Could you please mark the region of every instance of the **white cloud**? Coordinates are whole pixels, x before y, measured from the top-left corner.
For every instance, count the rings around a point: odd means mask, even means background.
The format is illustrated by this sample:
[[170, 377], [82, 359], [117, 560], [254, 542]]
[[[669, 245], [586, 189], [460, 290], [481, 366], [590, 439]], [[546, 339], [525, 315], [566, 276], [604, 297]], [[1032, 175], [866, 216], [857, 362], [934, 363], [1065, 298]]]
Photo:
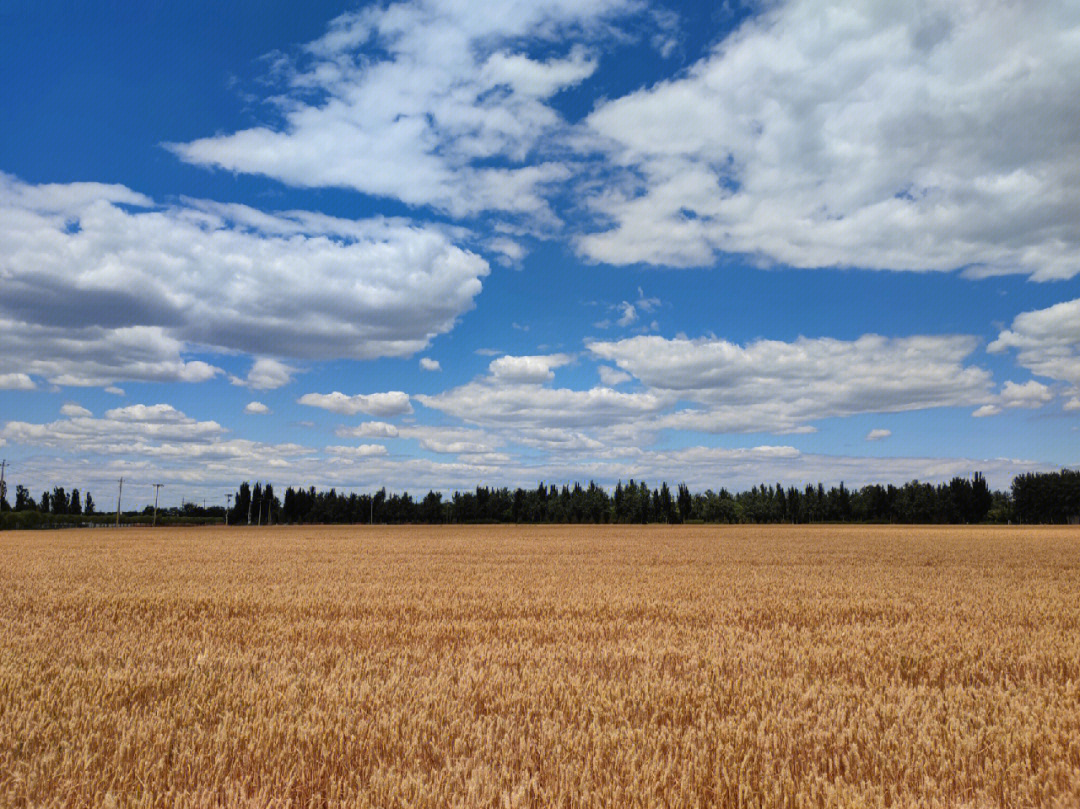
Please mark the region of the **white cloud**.
[[360, 413], [380, 417], [387, 417], [411, 413], [412, 409], [408, 394], [400, 391], [396, 391], [368, 394], [361, 394], [350, 396], [337, 391], [328, 394], [307, 393], [297, 400], [301, 404], [319, 408], [344, 415], [356, 415]]
[[1080, 270], [1080, 141], [1076, 136], [1075, 100], [1080, 94], [1080, 14], [1071, 3], [1009, 4], [931, 0], [918, 4], [795, 0], [768, 5], [681, 76], [597, 106], [586, 125], [621, 172], [605, 181], [590, 203], [609, 228], [580, 239], [579, 250], [590, 259], [620, 264], [638, 262], [677, 265], [710, 265], [717, 252], [743, 254], [798, 267], [848, 266], [908, 270], [968, 269], [975, 274], [1024, 272], [1039, 280], [1074, 277]]
[[253, 414], [264, 415], [269, 414], [272, 412], [270, 408], [263, 403], [256, 401], [249, 402], [242, 411], [247, 414]]
[[[33, 390], [37, 387], [30, 376], [24, 373], [2, 373], [0, 376], [0, 390]], [[0, 328], [3, 328], [4, 323], [0, 322]]]
[[[0, 429], [0, 442], [39, 449], [19, 463], [20, 482], [34, 490], [64, 481], [84, 489], [115, 491], [116, 477], [125, 476], [125, 503], [138, 503], [140, 496], [152, 499], [149, 482], [166, 482], [170, 496], [205, 497], [216, 503], [242, 479], [272, 481], [279, 493], [287, 486], [330, 486], [371, 491], [385, 485], [392, 490], [471, 489], [479, 479], [490, 485], [535, 486], [537, 481], [590, 480], [612, 487], [617, 479], [685, 481], [694, 489], [742, 488], [767, 480], [799, 485], [820, 480], [829, 485], [842, 480], [851, 488], [871, 482], [902, 482], [913, 478], [936, 481], [981, 470], [994, 487], [1007, 486], [1013, 474], [1049, 468], [1043, 464], [1013, 459], [924, 458], [871, 458], [805, 454], [790, 446], [759, 446], [751, 448], [691, 447], [651, 450], [628, 442], [598, 440], [590, 435], [604, 435], [605, 427], [589, 428], [589, 434], [570, 428], [533, 426], [528, 420], [516, 422], [501, 435], [478, 429], [420, 425], [393, 426], [379, 421], [340, 430], [339, 435], [409, 438], [431, 453], [457, 456], [445, 461], [391, 454], [382, 444], [317, 447], [229, 439], [219, 424], [195, 420], [169, 405], [118, 407], [99, 419], [80, 416], [44, 424], [10, 422]], [[515, 445], [545, 450], [548, 454], [518, 453]]]
[[1021, 384], [1006, 380], [999, 398], [1000, 404], [1007, 408], [1026, 408], [1033, 409], [1041, 407], [1053, 399], [1053, 394], [1047, 386], [1034, 380]]
[[641, 287], [638, 287], [638, 298], [635, 303], [636, 307], [642, 311], [648, 312], [652, 312], [660, 306], [661, 302], [659, 298], [647, 296]]
[[503, 356], [489, 363], [489, 371], [493, 379], [501, 383], [538, 384], [552, 380], [554, 376], [553, 369], [563, 366], [571, 362], [573, 358], [566, 354], [553, 354], [547, 355]]
[[1053, 399], [1054, 395], [1050, 388], [1034, 380], [1021, 384], [1010, 381], [1005, 382], [1000, 393], [988, 402], [972, 413], [973, 417], [980, 418], [998, 415], [1006, 408], [1012, 409], [1019, 408], [1036, 409], [1041, 407]]
[[884, 440], [892, 435], [891, 430], [885, 429], [872, 429], [866, 435], [865, 440], [870, 442]]
[[442, 454], [468, 455], [491, 454], [503, 441], [481, 430], [427, 425], [410, 425], [398, 427], [384, 422], [366, 422], [355, 427], [344, 427], [337, 430], [337, 435], [344, 437], [371, 438], [372, 437], [410, 439], [416, 440], [422, 450]]
[[231, 382], [235, 385], [245, 386], [255, 390], [271, 390], [280, 388], [290, 383], [297, 369], [273, 358], [261, 357], [255, 359], [247, 377], [242, 379], [234, 376], [230, 377]]
[[[1050, 466], [1031, 461], [1005, 458], [861, 457], [804, 453], [790, 446], [765, 446], [749, 448], [690, 447], [676, 450], [644, 451], [635, 456], [601, 463], [594, 468], [596, 479], [605, 482], [615, 479], [627, 480], [631, 477], [653, 483], [661, 480], [686, 482], [695, 491], [725, 487], [731, 490], [745, 489], [764, 481], [778, 481], [786, 485], [800, 486], [821, 481], [827, 486], [843, 483], [851, 489], [874, 483], [901, 483], [916, 479], [926, 482], [944, 482], [956, 476], [969, 476], [975, 471], [982, 471], [991, 486], [1007, 488], [1015, 475], [1022, 472], [1050, 470]], [[552, 466], [547, 470], [549, 479], [562, 479], [567, 467]]]
[[[489, 266], [477, 256], [454, 246], [440, 229], [415, 227], [389, 220], [350, 221], [301, 212], [266, 214], [244, 206], [191, 201], [163, 208], [125, 188], [93, 185], [32, 186], [0, 173], [0, 274], [4, 279], [4, 295], [0, 297], [0, 374], [38, 374], [58, 385], [107, 385], [118, 380], [203, 382], [221, 372], [216, 366], [183, 357], [191, 345], [222, 351], [322, 359], [408, 356], [424, 349], [435, 335], [449, 331], [459, 316], [472, 307]], [[261, 359], [254, 366], [251, 384], [277, 384], [289, 373], [275, 360]]]
[[[22, 483], [48, 487], [62, 481], [84, 488], [105, 486], [115, 494], [116, 477], [125, 476], [125, 505], [138, 499], [140, 487], [149, 490], [149, 482], [165, 482], [173, 495], [200, 493], [213, 499], [221, 496], [222, 486], [231, 487], [244, 478], [265, 480], [295, 466], [305, 466], [309, 478], [318, 471], [317, 450], [289, 443], [272, 445], [243, 439], [229, 439], [217, 421], [198, 421], [166, 404], [130, 406], [107, 411], [103, 419], [77, 415], [49, 423], [9, 422], [0, 429], [0, 441], [38, 450], [19, 464]], [[212, 483], [209, 490], [200, 487]]]
[[1072, 396], [1063, 406], [1063, 411], [1072, 412], [1080, 410], [1080, 396]]
[[[585, 30], [596, 33], [605, 18], [637, 6], [625, 0], [507, 0], [496, 7], [443, 0], [430, 0], [371, 7], [337, 17], [323, 37], [307, 46], [302, 62], [289, 66], [288, 84], [279, 100], [283, 125], [262, 126], [170, 147], [185, 161], [235, 171], [268, 175], [295, 187], [335, 186], [398, 199], [410, 205], [431, 205], [460, 217], [489, 209], [528, 214], [534, 220], [551, 219], [543, 194], [546, 185], [567, 178], [567, 169], [536, 154], [567, 127], [547, 99], [589, 77], [596, 68], [595, 56], [579, 44]], [[542, 60], [526, 55], [525, 37], [556, 48], [556, 54]]]
[[524, 246], [519, 242], [507, 237], [497, 237], [486, 240], [485, 246], [489, 250], [500, 254], [498, 261], [505, 266], [512, 266], [520, 263], [524, 258], [527, 252]]
[[638, 317], [635, 306], [628, 302], [624, 301], [616, 307], [621, 313], [616, 322], [617, 326], [626, 327], [637, 321]]
[[[638, 286], [638, 299], [633, 302], [623, 300], [611, 308], [620, 313], [614, 323], [621, 327], [628, 327], [639, 321], [641, 312], [648, 313], [654, 311], [660, 306], [661, 302], [659, 298], [646, 296], [642, 288]], [[606, 319], [595, 324], [599, 328], [609, 328], [612, 322]], [[643, 330], [658, 330], [658, 325], [655, 320]]]
[[631, 375], [623, 371], [601, 364], [598, 368], [600, 379], [603, 385], [609, 387], [613, 387], [631, 379]]
[[[118, 327], [21, 321], [3, 317], [5, 301], [0, 297], [0, 367], [20, 362], [55, 385], [66, 386], [101, 386], [112, 392], [121, 390], [110, 383], [119, 379], [153, 382], [204, 382], [220, 374], [220, 369], [203, 361], [183, 359], [184, 343], [168, 334], [166, 329], [152, 326], [128, 326]], [[66, 305], [78, 306], [79, 290], [68, 289], [71, 299]], [[52, 318], [47, 312], [36, 312], [33, 317]]]
[[1080, 388], [1080, 299], [1075, 299], [1043, 309], [1021, 313], [1015, 317], [1010, 327], [999, 334], [998, 338], [989, 344], [988, 351], [998, 353], [1015, 348], [1018, 363], [1037, 375], [1069, 383], [1076, 388]]
[[68, 417], [92, 416], [92, 412], [86, 408], [74, 403], [65, 403], [60, 409], [61, 414]]
[[334, 455], [365, 458], [382, 455], [386, 455], [388, 451], [385, 446], [373, 444], [365, 444], [356, 446], [330, 446], [326, 447], [326, 451]]
[[182, 455], [189, 451], [180, 445], [191, 443], [203, 444], [208, 441], [219, 441], [225, 430], [215, 421], [197, 421], [167, 404], [147, 405], [138, 404], [123, 408], [108, 410], [102, 419], [81, 415], [72, 415], [65, 420], [44, 424], [9, 421], [0, 432], [6, 439], [17, 444], [65, 449], [71, 451], [119, 455], [151, 453]]
[[439, 361], [433, 359], [428, 357], [422, 357], [419, 361], [421, 369], [428, 371], [442, 371]]
[[106, 411], [106, 418], [125, 422], [160, 423], [194, 423], [191, 419], [171, 405], [160, 403], [153, 405], [136, 404]]
[[375, 438], [394, 438], [399, 436], [399, 428], [392, 424], [385, 422], [364, 422], [356, 427], [342, 428], [337, 431], [337, 434], [342, 437]]
[[672, 398], [654, 393], [622, 393], [603, 387], [586, 390], [554, 389], [532, 384], [495, 384], [490, 379], [475, 381], [435, 395], [416, 395], [416, 399], [426, 407], [440, 411], [469, 423], [485, 426], [513, 426], [518, 430], [529, 427], [545, 428], [554, 427], [577, 429], [585, 427], [601, 427], [620, 422], [633, 421], [656, 414], [674, 402]]
[[782, 432], [801, 431], [809, 420], [874, 412], [892, 412], [983, 403], [990, 398], [991, 377], [987, 370], [964, 364], [978, 343], [967, 336], [922, 336], [899, 338], [865, 335], [851, 342], [827, 338], [800, 338], [790, 343], [763, 339], [743, 346], [719, 339], [664, 338], [657, 336], [641, 336], [613, 342], [592, 341], [586, 345], [595, 356], [611, 361], [646, 384], [650, 390], [670, 400], [683, 400], [703, 407], [666, 414], [657, 424], [668, 428], [716, 432], [765, 431]]

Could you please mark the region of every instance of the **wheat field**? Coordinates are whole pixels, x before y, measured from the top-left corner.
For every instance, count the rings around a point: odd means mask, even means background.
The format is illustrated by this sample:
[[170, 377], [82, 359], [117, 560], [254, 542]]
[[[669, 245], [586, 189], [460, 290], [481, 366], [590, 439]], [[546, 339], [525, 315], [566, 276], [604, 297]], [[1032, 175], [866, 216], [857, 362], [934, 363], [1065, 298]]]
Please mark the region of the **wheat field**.
[[11, 533], [0, 535], [0, 805], [46, 807], [969, 807], [1080, 806], [1080, 531], [1074, 528], [718, 526], [189, 529]]

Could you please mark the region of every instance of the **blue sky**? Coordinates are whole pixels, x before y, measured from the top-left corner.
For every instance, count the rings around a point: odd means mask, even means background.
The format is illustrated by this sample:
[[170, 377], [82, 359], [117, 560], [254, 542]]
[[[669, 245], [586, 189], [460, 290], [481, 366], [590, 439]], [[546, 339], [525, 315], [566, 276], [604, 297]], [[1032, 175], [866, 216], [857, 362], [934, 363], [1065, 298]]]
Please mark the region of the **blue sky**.
[[77, 4], [15, 1], [0, 8], [0, 451], [10, 464], [9, 480], [31, 487], [77, 486], [103, 499], [122, 474], [134, 503], [151, 499], [151, 482], [166, 482], [167, 502], [222, 499], [242, 478], [361, 491], [382, 487], [413, 491], [592, 480], [686, 481], [695, 489], [774, 483], [937, 480], [981, 470], [1000, 488], [1017, 472], [1078, 464], [1080, 450], [1080, 10], [1067, 2], [994, 7], [971, 3], [647, 3], [618, 0], [510, 2], [487, 8], [453, 0], [381, 4], [253, 2]]

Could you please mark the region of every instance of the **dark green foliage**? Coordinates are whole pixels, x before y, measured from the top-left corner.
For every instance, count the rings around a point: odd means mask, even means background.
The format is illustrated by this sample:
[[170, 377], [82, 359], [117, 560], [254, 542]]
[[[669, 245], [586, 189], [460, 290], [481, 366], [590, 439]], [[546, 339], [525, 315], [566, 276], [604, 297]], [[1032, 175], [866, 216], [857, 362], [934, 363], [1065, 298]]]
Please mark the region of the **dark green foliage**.
[[[873, 484], [851, 491], [842, 483], [827, 490], [821, 483], [801, 488], [762, 484], [732, 495], [726, 488], [694, 494], [681, 482], [674, 497], [666, 481], [653, 490], [643, 481], [619, 482], [610, 494], [595, 483], [555, 486], [541, 482], [536, 489], [476, 487], [474, 491], [456, 492], [448, 499], [433, 490], [417, 501], [408, 492], [388, 494], [384, 487], [373, 495], [287, 488], [281, 501], [270, 484], [242, 482], [228, 517], [231, 525], [255, 524], [300, 523], [634, 523], [754, 523], [867, 522], [971, 524], [985, 522], [1062, 523], [1080, 521], [1080, 471], [1065, 470], [1053, 473], [1032, 473], [1016, 476], [1010, 493], [991, 491], [981, 473], [936, 485], [912, 481], [901, 486]], [[93, 498], [88, 491], [81, 505], [79, 490], [56, 487], [35, 502], [24, 485], [15, 486], [15, 500], [0, 527], [45, 527], [80, 523], [72, 517], [96, 516]], [[187, 502], [182, 508], [163, 509], [159, 514], [164, 521], [224, 520], [225, 510], [219, 507], [206, 509]]]
[[1012, 491], [1013, 508], [1017, 520], [1024, 523], [1064, 523], [1080, 520], [1080, 471], [1064, 469], [1055, 473], [1030, 473], [1018, 476], [1013, 480]]
[[820, 483], [799, 488], [763, 484], [733, 495], [725, 489], [694, 494], [681, 483], [674, 498], [666, 481], [654, 490], [642, 481], [619, 482], [611, 494], [593, 483], [559, 487], [541, 482], [536, 489], [519, 489], [477, 487], [474, 491], [456, 492], [446, 501], [440, 493], [430, 492], [417, 503], [407, 494], [388, 496], [384, 488], [373, 496], [287, 488], [279, 521], [291, 523], [578, 523], [668, 523], [691, 522], [738, 523], [879, 522], [910, 523], [979, 523], [991, 519], [1002, 523], [1012, 518], [1008, 495], [990, 492], [982, 475], [976, 472], [973, 479], [955, 478], [948, 483], [935, 485], [913, 481], [900, 487], [873, 485], [850, 491], [844, 484], [827, 489]]

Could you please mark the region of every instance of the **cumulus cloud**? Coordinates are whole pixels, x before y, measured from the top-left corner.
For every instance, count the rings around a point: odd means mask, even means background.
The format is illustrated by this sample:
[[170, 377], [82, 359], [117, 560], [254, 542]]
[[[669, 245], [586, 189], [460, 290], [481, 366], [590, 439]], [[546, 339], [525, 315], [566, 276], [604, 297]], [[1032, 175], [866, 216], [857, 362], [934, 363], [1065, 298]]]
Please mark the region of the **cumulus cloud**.
[[884, 440], [892, 435], [891, 430], [885, 429], [872, 429], [866, 435], [865, 440], [870, 442]]
[[337, 430], [337, 435], [344, 437], [371, 438], [395, 438], [416, 440], [421, 449], [438, 454], [469, 455], [491, 454], [503, 441], [482, 430], [428, 425], [408, 425], [399, 427], [385, 422], [366, 422], [355, 427], [344, 427]]
[[503, 356], [489, 363], [489, 371], [493, 380], [503, 383], [538, 384], [554, 379], [553, 369], [563, 366], [571, 362], [573, 358], [566, 354], [553, 354], [547, 355]]
[[442, 371], [439, 361], [433, 359], [428, 357], [422, 357], [419, 361], [421, 369], [427, 371]]
[[1034, 380], [1021, 384], [1006, 380], [998, 395], [972, 413], [973, 417], [980, 418], [998, 415], [1006, 408], [1011, 409], [1019, 408], [1036, 409], [1043, 406], [1055, 397], [1049, 387]]
[[530, 427], [561, 427], [565, 428], [600, 427], [656, 414], [674, 402], [673, 398], [654, 393], [623, 393], [604, 387], [581, 390], [547, 388], [531, 383], [497, 384], [492, 378], [472, 382], [435, 395], [416, 395], [416, 399], [426, 406], [473, 424], [503, 426], [514, 426], [518, 429]]
[[[598, 33], [607, 17], [638, 7], [627, 0], [510, 0], [497, 6], [430, 0], [369, 7], [337, 17], [324, 36], [306, 46], [303, 58], [290, 66], [280, 102], [282, 125], [266, 125], [171, 146], [184, 161], [241, 172], [264, 174], [294, 186], [335, 186], [398, 199], [410, 205], [430, 205], [459, 217], [487, 210], [526, 214], [535, 222], [552, 218], [544, 194], [545, 187], [569, 176], [563, 164], [539, 157], [540, 148], [565, 130], [563, 119], [548, 102], [553, 95], [582, 81], [596, 70], [596, 56], [583, 45], [584, 32]], [[529, 55], [525, 37], [556, 50], [543, 60]]]
[[177, 423], [195, 423], [189, 417], [169, 404], [160, 403], [153, 405], [136, 404], [120, 408], [116, 408], [106, 411], [106, 418], [126, 422], [136, 422], [152, 424]]
[[65, 403], [60, 409], [61, 414], [68, 417], [85, 417], [92, 416], [92, 412], [86, 408], [74, 403]]
[[698, 405], [665, 415], [658, 423], [665, 427], [712, 432], [770, 431], [777, 432], [804, 431], [807, 421], [859, 413], [892, 412], [983, 403], [990, 397], [991, 374], [966, 362], [978, 343], [968, 336], [922, 336], [899, 338], [865, 335], [851, 342], [827, 338], [800, 338], [791, 343], [764, 339], [743, 346], [720, 339], [663, 338], [658, 336], [641, 336], [618, 341], [586, 343], [596, 357], [613, 362], [643, 382], [655, 395]]
[[[0, 274], [4, 279], [4, 295], [0, 297], [0, 374], [37, 374], [58, 385], [108, 385], [117, 380], [204, 382], [221, 372], [215, 366], [183, 356], [192, 345], [223, 351], [321, 359], [408, 356], [424, 349], [435, 335], [449, 331], [459, 316], [471, 308], [489, 268], [483, 259], [453, 245], [444, 231], [380, 219], [357, 222], [302, 212], [268, 214], [246, 207], [188, 200], [165, 208], [123, 187], [86, 184], [34, 186], [0, 173]], [[277, 360], [257, 359], [247, 384], [268, 386], [280, 384], [292, 371]]]
[[580, 238], [578, 250], [590, 259], [618, 264], [638, 262], [683, 266], [711, 264], [717, 252], [743, 254], [797, 267], [849, 266], [904, 270], [968, 269], [973, 274], [1024, 272], [1039, 280], [1074, 277], [1080, 269], [1080, 139], [1076, 138], [1075, 100], [1080, 94], [1080, 16], [1069, 3], [1008, 4], [932, 0], [917, 4], [792, 0], [768, 5], [681, 76], [598, 105], [585, 126], [618, 171], [589, 202], [607, 228]]
[[7, 421], [0, 434], [13, 443], [115, 455], [151, 453], [182, 455], [186, 452], [181, 445], [193, 442], [201, 444], [211, 440], [218, 441], [225, 431], [216, 421], [198, 421], [167, 404], [138, 405], [108, 410], [102, 419], [72, 412], [67, 419], [44, 424], [15, 421]]
[[272, 412], [270, 408], [263, 403], [256, 401], [252, 401], [245, 406], [243, 412], [247, 414], [264, 415], [270, 414]]
[[255, 390], [273, 390], [284, 386], [290, 383], [297, 369], [273, 358], [260, 357], [255, 359], [251, 368], [246, 378], [230, 377], [233, 384], [248, 387]]
[[[30, 376], [24, 373], [2, 373], [0, 376], [0, 390], [33, 390], [37, 387]], [[3, 328], [4, 323], [0, 322], [0, 328]]]
[[602, 385], [609, 387], [613, 387], [632, 379], [631, 375], [623, 371], [604, 365], [599, 365], [598, 371]]
[[328, 394], [308, 393], [297, 399], [300, 404], [319, 408], [344, 415], [356, 415], [362, 413], [373, 416], [386, 417], [411, 413], [412, 408], [408, 394], [398, 391], [368, 394], [347, 395], [337, 391]]
[[1022, 408], [1037, 409], [1053, 399], [1053, 394], [1047, 386], [1034, 380], [1021, 384], [1006, 380], [999, 398], [1000, 404], [1007, 408]]
[[1037, 375], [1065, 382], [1080, 390], [1080, 299], [1075, 299], [1043, 309], [1026, 312], [1017, 315], [1009, 329], [1003, 330], [995, 340], [989, 344], [988, 351], [998, 353], [1011, 349], [1016, 351], [1017, 362]]
[[1080, 410], [1080, 396], [1072, 396], [1063, 406], [1063, 411], [1072, 412]]
[[373, 422], [364, 422], [358, 426], [346, 428], [341, 428], [337, 431], [337, 435], [344, 437], [371, 438], [396, 438], [399, 434], [399, 428], [391, 423], [371, 421]]
[[388, 451], [385, 446], [376, 444], [365, 444], [356, 446], [330, 446], [326, 447], [326, 451], [337, 456], [344, 456], [356, 458], [365, 458], [382, 455], [386, 455]]

